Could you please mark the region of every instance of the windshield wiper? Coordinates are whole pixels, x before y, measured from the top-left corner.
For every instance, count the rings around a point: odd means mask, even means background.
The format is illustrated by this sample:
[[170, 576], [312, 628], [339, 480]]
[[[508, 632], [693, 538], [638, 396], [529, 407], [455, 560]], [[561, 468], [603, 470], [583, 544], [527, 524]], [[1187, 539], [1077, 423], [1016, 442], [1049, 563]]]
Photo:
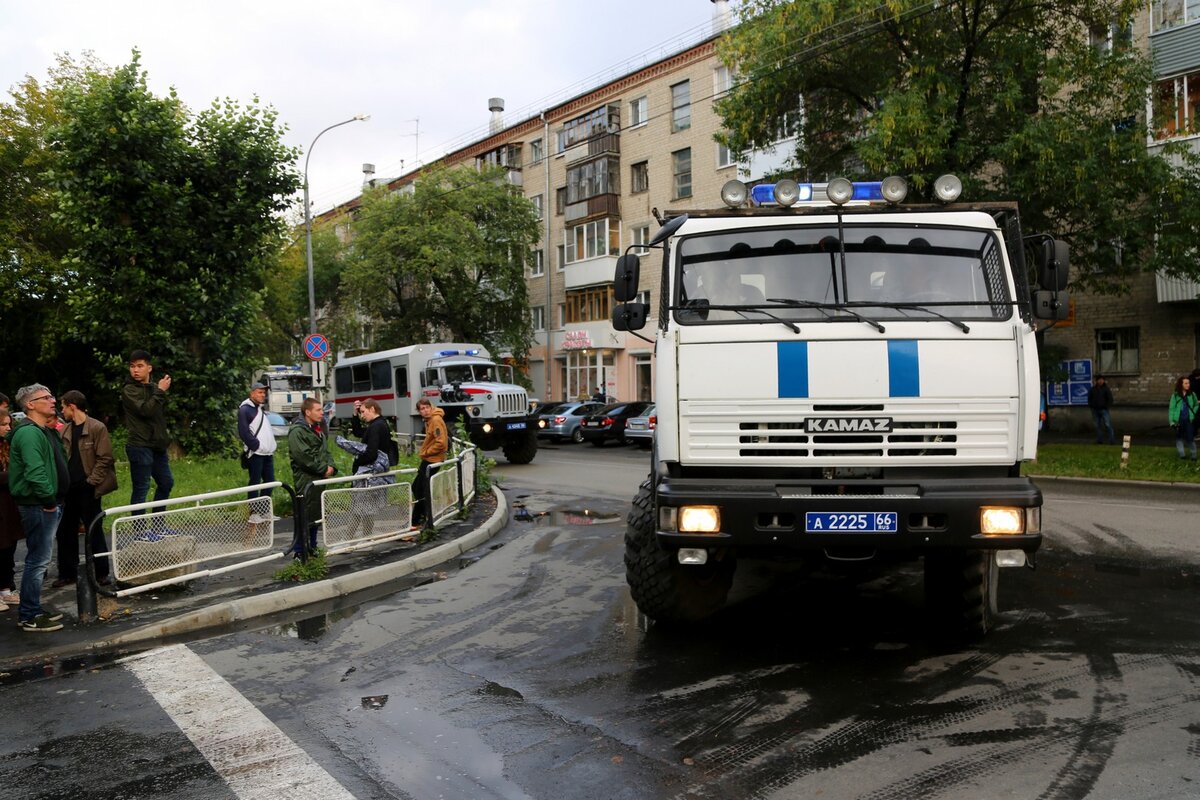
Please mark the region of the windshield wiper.
[[968, 325], [961, 321], [941, 313], [933, 309], [923, 305], [915, 303], [871, 302], [862, 302], [855, 305], [864, 306], [890, 308], [901, 310], [915, 310], [924, 312], [946, 321], [959, 328], [965, 333], [969, 333], [970, 329]]
[[885, 327], [878, 322], [862, 315], [849, 308], [844, 304], [830, 304], [786, 298], [766, 298], [769, 302], [776, 303], [791, 307], [816, 309], [824, 313], [827, 319], [832, 318], [826, 309], [832, 309], [844, 311], [857, 320], [873, 327], [880, 333], [886, 332]]
[[673, 306], [669, 310], [694, 313], [698, 316], [705, 314], [700, 318], [707, 320], [706, 311], [711, 310], [729, 310], [740, 314], [743, 318], [747, 318], [744, 312], [751, 311], [763, 314], [783, 324], [795, 333], [800, 334], [800, 328], [792, 322], [782, 318], [768, 311], [757, 305], [729, 305], [709, 304], [706, 299], [701, 298], [690, 302], [684, 306]]

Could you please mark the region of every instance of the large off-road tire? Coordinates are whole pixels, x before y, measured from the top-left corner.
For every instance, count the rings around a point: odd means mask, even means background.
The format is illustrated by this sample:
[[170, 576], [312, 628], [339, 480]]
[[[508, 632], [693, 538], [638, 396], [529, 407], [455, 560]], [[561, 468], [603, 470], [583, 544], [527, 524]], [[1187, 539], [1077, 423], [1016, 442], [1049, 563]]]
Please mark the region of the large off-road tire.
[[947, 633], [955, 635], [962, 634], [973, 637], [982, 637], [994, 627], [998, 612], [998, 593], [999, 571], [993, 550], [933, 551], [925, 556], [924, 579], [926, 606], [936, 624]]
[[642, 613], [658, 622], [688, 622], [700, 620], [712, 615], [723, 606], [731, 586], [736, 563], [727, 551], [715, 551], [706, 565], [679, 565], [675, 551], [667, 551], [659, 545], [655, 532], [655, 510], [651, 481], [641, 483], [627, 520], [624, 560], [627, 580], [633, 599]]
[[538, 445], [536, 431], [529, 430], [518, 436], [506, 437], [502, 444], [502, 450], [509, 463], [516, 464], [527, 464], [533, 460], [537, 452]]

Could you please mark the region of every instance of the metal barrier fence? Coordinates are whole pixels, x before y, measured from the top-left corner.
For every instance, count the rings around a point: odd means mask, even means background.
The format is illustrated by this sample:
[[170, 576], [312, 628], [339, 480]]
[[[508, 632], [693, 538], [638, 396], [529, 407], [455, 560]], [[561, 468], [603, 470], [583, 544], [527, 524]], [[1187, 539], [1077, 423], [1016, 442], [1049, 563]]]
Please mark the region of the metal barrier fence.
[[[111, 518], [111, 546], [107, 552], [93, 553], [91, 535], [84, 536], [86, 581], [81, 581], [80, 612], [95, 615], [95, 591], [113, 598], [130, 595], [287, 557], [294, 550], [307, 557], [309, 523], [305, 514], [307, 492], [322, 486], [320, 523], [324, 547], [331, 556], [411, 535], [412, 483], [396, 478], [416, 473], [415, 468], [388, 472], [389, 483], [367, 486], [384, 475], [356, 475], [315, 481], [302, 496], [280, 481], [107, 509], [93, 519], [89, 530]], [[474, 445], [453, 440], [461, 452], [441, 464], [431, 476], [432, 525], [436, 526], [465, 508], [476, 492], [478, 459]], [[250, 497], [251, 493], [282, 488], [292, 497], [293, 550], [274, 549], [274, 505], [272, 495]], [[95, 580], [95, 558], [109, 556], [115, 587], [100, 587]]]
[[[306, 492], [321, 490], [321, 542], [328, 555], [336, 555], [386, 542], [416, 536], [412, 529], [413, 496], [411, 481], [399, 478], [416, 475], [417, 469], [410, 468], [381, 474], [364, 474], [316, 480]], [[477, 464], [476, 447], [467, 443], [458, 456], [441, 463], [430, 479], [433, 527], [456, 514], [474, 497], [476, 481], [474, 472]], [[390, 483], [378, 483], [382, 478], [390, 479]]]
[[240, 558], [271, 551], [274, 537], [274, 505], [272, 496], [250, 497], [249, 493], [282, 488], [292, 494], [292, 489], [279, 481], [184, 497], [116, 507], [104, 511], [90, 524], [101, 525], [106, 518], [112, 519], [111, 546], [107, 553], [92, 553], [89, 537], [85, 537], [85, 549], [89, 575], [94, 573], [94, 557], [106, 555], [110, 558], [113, 576], [118, 583], [138, 584], [103, 593], [119, 596], [134, 594], [283, 557], [281, 552], [200, 571], [195, 569], [196, 565], [216, 560]]

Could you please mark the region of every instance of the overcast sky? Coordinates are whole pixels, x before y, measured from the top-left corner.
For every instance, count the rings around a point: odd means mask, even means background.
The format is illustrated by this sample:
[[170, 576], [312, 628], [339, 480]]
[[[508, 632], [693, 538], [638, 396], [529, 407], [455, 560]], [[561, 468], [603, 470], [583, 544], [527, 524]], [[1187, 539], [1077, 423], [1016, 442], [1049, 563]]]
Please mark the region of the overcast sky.
[[5, 94], [27, 74], [43, 80], [57, 53], [77, 56], [89, 50], [110, 67], [126, 64], [137, 47], [154, 93], [163, 95], [171, 85], [190, 108], [200, 111], [220, 96], [247, 104], [255, 95], [278, 110], [289, 144], [306, 149], [321, 129], [362, 112], [372, 117], [325, 133], [312, 152], [308, 172], [314, 206], [318, 212], [359, 193], [363, 162], [375, 163], [378, 178], [388, 178], [487, 133], [489, 97], [504, 97], [509, 123], [667, 54], [710, 34], [713, 4], [708, 0], [355, 0], [348, 2], [259, 0], [184, 2], [177, 0], [0, 0], [0, 86]]

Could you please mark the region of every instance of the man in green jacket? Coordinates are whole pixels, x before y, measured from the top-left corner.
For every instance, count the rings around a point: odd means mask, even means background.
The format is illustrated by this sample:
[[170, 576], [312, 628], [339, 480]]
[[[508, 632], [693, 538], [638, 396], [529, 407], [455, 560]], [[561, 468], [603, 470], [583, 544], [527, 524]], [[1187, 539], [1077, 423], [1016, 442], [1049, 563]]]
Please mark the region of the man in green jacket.
[[170, 440], [165, 421], [166, 394], [172, 384], [171, 375], [165, 375], [156, 382], [151, 379], [153, 368], [149, 352], [135, 349], [129, 357], [129, 377], [123, 387], [121, 395], [127, 433], [126, 453], [129, 461], [131, 484], [131, 504], [145, 503], [152, 476], [156, 485], [154, 501], [164, 500], [170, 497], [173, 481], [167, 453]]
[[[305, 515], [308, 522], [308, 551], [314, 551], [317, 545], [317, 527], [316, 520], [320, 518], [320, 497], [325, 487], [312, 487], [314, 480], [333, 476], [336, 470], [327, 446], [328, 440], [323, 425], [323, 411], [321, 402], [317, 398], [308, 397], [302, 402], [301, 415], [294, 421], [288, 434], [288, 447], [295, 491], [299, 497], [307, 494], [305, 502]], [[293, 545], [293, 554], [303, 556], [303, 542], [298, 538]]]
[[62, 628], [62, 614], [41, 604], [41, 591], [63, 509], [62, 504], [69, 481], [68, 467], [58, 432], [51, 426], [56, 418], [56, 399], [47, 387], [36, 383], [20, 388], [15, 398], [26, 414], [26, 418], [15, 425], [8, 437], [10, 445], [9, 487], [20, 515], [26, 538], [27, 552], [21, 581], [18, 625], [23, 630], [33, 632], [57, 631]]

